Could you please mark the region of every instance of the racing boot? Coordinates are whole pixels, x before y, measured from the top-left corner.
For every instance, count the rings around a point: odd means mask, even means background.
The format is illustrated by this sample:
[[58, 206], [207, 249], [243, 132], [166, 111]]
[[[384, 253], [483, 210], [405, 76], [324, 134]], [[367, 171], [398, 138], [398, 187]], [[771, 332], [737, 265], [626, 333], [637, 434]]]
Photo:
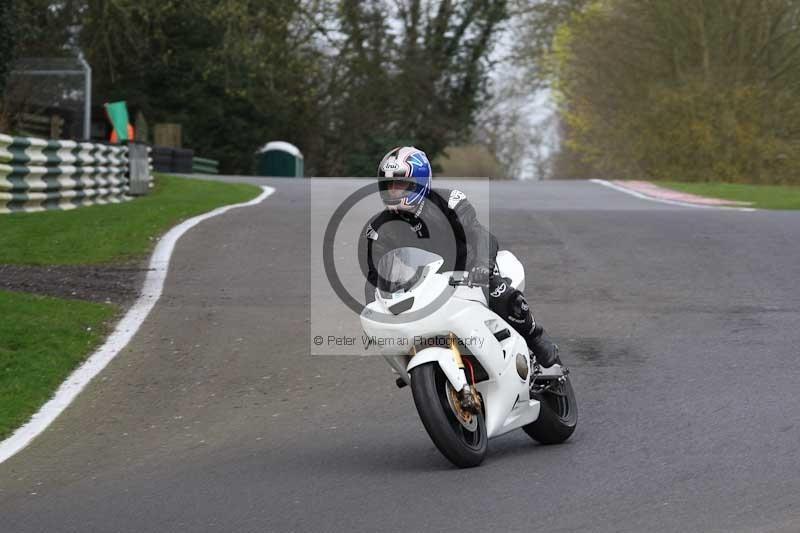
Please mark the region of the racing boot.
[[515, 291], [510, 297], [510, 312], [507, 319], [526, 341], [529, 349], [534, 355], [538, 363], [544, 368], [548, 368], [560, 362], [558, 355], [558, 346], [552, 342], [542, 327], [535, 322], [529, 306], [523, 294], [519, 291]]
[[526, 341], [530, 350], [535, 356], [538, 363], [544, 368], [548, 368], [560, 362], [558, 354], [559, 350], [557, 344], [553, 343], [540, 325], [536, 325], [533, 329], [532, 334], [526, 337]]

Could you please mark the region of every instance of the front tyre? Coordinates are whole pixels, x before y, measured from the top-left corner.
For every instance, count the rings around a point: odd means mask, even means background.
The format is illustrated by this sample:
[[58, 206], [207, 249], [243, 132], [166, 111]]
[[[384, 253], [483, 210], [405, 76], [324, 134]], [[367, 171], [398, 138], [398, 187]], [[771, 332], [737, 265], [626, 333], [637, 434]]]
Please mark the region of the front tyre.
[[411, 388], [416, 408], [427, 432], [439, 451], [457, 467], [464, 468], [478, 466], [486, 456], [488, 448], [488, 440], [483, 412], [469, 416], [464, 415], [453, 402], [454, 391], [437, 363], [427, 363], [411, 370]]
[[531, 438], [542, 444], [560, 444], [567, 440], [572, 434], [576, 427], [578, 414], [575, 393], [568, 376], [564, 376], [561, 381], [546, 382], [544, 387], [540, 388], [538, 392], [534, 391], [532, 397], [541, 402], [540, 413], [538, 419], [522, 428]]

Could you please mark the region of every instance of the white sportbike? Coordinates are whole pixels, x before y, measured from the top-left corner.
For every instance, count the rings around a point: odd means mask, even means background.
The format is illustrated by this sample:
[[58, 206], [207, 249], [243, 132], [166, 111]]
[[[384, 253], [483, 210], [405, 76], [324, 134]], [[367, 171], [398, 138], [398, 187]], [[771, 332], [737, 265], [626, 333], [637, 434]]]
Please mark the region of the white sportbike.
[[[559, 444], [570, 437], [576, 427], [577, 407], [568, 369], [559, 362], [548, 369], [541, 367], [530, 352], [524, 339], [508, 323], [489, 309], [482, 288], [469, 283], [465, 272], [438, 272], [445, 261], [439, 256], [417, 248], [399, 248], [382, 256], [377, 267], [379, 281], [374, 300], [361, 313], [361, 323], [372, 347], [378, 349], [397, 374], [397, 386], [410, 385], [417, 410], [427, 432], [440, 452], [459, 468], [480, 465], [487, 453], [489, 439], [519, 428], [541, 444]], [[524, 290], [524, 268], [508, 250], [497, 254], [497, 265], [501, 275], [511, 279], [513, 287]]]

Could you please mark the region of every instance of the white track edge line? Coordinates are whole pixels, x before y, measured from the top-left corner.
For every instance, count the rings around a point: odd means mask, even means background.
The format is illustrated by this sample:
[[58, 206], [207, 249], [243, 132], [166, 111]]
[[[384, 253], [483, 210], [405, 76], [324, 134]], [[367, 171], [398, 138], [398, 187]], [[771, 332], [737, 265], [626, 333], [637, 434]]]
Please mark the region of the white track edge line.
[[596, 184], [604, 186], [641, 199], [659, 203], [684, 207], [707, 209], [736, 210], [734, 211], [753, 212], [757, 210], [755, 208], [745, 207], [721, 206], [697, 204], [672, 200], [657, 198], [639, 192], [610, 182], [602, 179], [590, 179], [589, 181]]
[[168, 231], [159, 241], [150, 259], [149, 268], [140, 295], [117, 325], [114, 330], [101, 347], [94, 352], [82, 365], [72, 372], [60, 386], [53, 397], [48, 401], [22, 426], [0, 443], [0, 464], [23, 449], [49, 426], [71, 403], [93, 378], [102, 371], [131, 340], [145, 320], [161, 296], [171, 257], [177, 242], [186, 232], [204, 220], [221, 215], [232, 209], [257, 205], [274, 193], [276, 189], [262, 185], [262, 193], [251, 201], [220, 207], [182, 222]]

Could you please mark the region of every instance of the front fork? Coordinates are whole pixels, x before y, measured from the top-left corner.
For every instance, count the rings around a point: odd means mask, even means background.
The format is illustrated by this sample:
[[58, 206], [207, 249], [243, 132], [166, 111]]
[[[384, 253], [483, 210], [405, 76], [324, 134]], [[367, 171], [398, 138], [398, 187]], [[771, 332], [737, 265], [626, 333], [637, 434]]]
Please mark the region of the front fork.
[[465, 364], [457, 345], [457, 341], [454, 334], [450, 332], [449, 339], [449, 346], [454, 360], [465, 380], [466, 384], [458, 393], [458, 398], [462, 408], [467, 411], [474, 414], [478, 414], [481, 409], [480, 397], [474, 387], [474, 374], [470, 373], [473, 380], [472, 387], [465, 370]]

